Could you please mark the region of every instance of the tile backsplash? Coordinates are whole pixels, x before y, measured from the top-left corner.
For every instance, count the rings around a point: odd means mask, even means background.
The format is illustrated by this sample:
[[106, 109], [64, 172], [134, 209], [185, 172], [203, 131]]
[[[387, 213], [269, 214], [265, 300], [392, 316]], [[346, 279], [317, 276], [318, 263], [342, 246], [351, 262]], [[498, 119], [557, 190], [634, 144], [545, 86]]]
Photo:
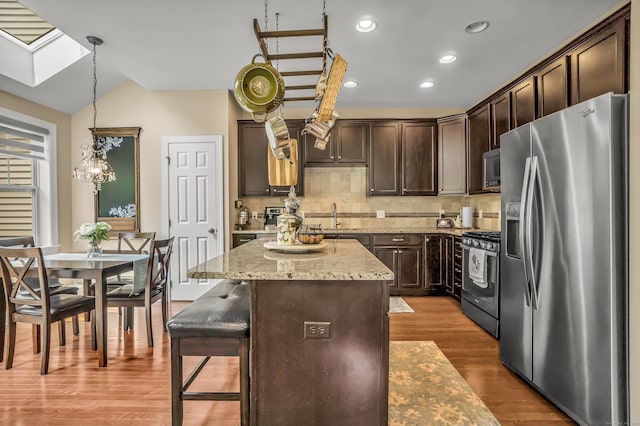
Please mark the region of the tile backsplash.
[[[319, 223], [326, 229], [331, 227], [331, 204], [336, 203], [340, 228], [363, 228], [425, 227], [434, 226], [440, 210], [444, 210], [446, 217], [454, 219], [459, 215], [463, 206], [472, 206], [474, 213], [474, 227], [496, 230], [500, 229], [499, 213], [500, 209], [500, 194], [490, 194], [474, 196], [411, 196], [367, 197], [367, 169], [363, 167], [307, 167], [305, 171], [305, 195], [300, 197], [301, 205], [300, 209], [305, 215], [304, 223]], [[251, 229], [261, 229], [263, 225], [262, 214], [265, 206], [284, 206], [284, 197], [245, 197], [243, 202], [250, 212], [257, 211], [259, 219], [250, 219]], [[384, 211], [385, 218], [377, 218], [377, 211]], [[483, 219], [477, 216], [482, 209]]]

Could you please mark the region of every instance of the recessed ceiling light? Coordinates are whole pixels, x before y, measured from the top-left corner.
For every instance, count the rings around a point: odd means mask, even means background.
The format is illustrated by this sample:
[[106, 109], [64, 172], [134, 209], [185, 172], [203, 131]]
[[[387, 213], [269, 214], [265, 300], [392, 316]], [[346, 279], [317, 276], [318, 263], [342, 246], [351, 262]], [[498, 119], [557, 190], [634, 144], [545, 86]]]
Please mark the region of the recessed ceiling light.
[[370, 32], [374, 31], [377, 27], [377, 24], [373, 19], [367, 18], [359, 21], [356, 25], [356, 29], [360, 32]]
[[344, 82], [344, 87], [351, 88], [357, 87], [359, 84], [358, 82], [351, 80]]
[[465, 31], [470, 34], [473, 34], [481, 32], [485, 30], [489, 27], [489, 22], [487, 21], [476, 21], [469, 24], [465, 27]]
[[425, 81], [421, 83], [420, 83], [419, 87], [422, 88], [430, 88], [434, 86], [436, 84], [432, 81]]
[[451, 54], [447, 54], [447, 55], [442, 56], [439, 60], [440, 63], [447, 64], [455, 62], [457, 58], [455, 55]]

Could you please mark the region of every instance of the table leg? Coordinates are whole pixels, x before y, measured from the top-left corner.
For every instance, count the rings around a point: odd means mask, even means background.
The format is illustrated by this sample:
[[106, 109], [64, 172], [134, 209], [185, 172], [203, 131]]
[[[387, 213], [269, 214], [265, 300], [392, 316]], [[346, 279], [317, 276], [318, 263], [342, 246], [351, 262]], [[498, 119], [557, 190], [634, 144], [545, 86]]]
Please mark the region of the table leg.
[[96, 332], [99, 367], [107, 367], [107, 304], [106, 291], [107, 285], [106, 280], [101, 271], [96, 273], [94, 283], [95, 281], [96, 313]]
[[[87, 296], [91, 295], [90, 292], [90, 288], [91, 280], [87, 279], [83, 279], [83, 295]], [[90, 315], [89, 313], [85, 313], [85, 322], [89, 322], [90, 320]]]

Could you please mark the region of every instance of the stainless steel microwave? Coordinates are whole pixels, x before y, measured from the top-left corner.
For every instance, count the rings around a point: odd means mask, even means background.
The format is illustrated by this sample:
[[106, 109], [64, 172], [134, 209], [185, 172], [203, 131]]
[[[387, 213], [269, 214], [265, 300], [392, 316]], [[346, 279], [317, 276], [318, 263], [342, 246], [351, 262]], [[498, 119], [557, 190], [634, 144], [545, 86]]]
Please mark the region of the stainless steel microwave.
[[500, 191], [500, 148], [492, 150], [483, 153], [483, 190]]

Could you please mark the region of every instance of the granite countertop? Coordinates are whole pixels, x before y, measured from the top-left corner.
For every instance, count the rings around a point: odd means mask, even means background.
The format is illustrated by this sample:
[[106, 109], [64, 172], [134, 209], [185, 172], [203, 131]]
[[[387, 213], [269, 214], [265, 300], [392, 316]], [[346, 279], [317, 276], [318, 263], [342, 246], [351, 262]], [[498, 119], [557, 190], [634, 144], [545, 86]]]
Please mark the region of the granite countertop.
[[318, 251], [306, 253], [285, 253], [274, 250], [270, 250], [264, 247], [265, 239], [256, 239], [218, 256], [188, 270], [189, 278], [204, 279], [290, 280], [390, 280], [394, 278], [393, 272], [356, 240], [336, 240], [326, 241], [326, 247]]
[[[386, 228], [376, 228], [367, 227], [363, 228], [339, 228], [335, 229], [329, 228], [323, 228], [324, 234], [397, 234], [405, 234], [412, 233], [419, 234], [436, 233], [461, 236], [464, 232], [473, 231], [490, 231], [486, 229], [474, 228], [446, 228], [424, 227], [408, 227]], [[275, 234], [275, 230], [268, 231], [260, 229], [252, 229], [248, 230], [237, 230], [233, 231], [233, 234]]]

